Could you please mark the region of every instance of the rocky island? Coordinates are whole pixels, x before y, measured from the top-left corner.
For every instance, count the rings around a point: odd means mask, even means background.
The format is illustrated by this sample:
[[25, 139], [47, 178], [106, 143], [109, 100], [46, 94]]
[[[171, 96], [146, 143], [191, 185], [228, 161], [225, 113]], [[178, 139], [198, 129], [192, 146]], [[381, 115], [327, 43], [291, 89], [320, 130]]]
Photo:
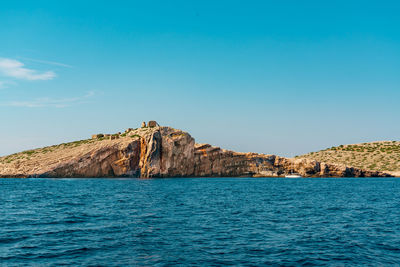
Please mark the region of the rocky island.
[[391, 177], [389, 173], [346, 166], [342, 164], [325, 163], [306, 158], [287, 158], [274, 155], [251, 153], [241, 153], [223, 149], [207, 144], [197, 144], [194, 139], [189, 133], [169, 127], [159, 126], [154, 120], [135, 129], [129, 128], [124, 133], [108, 134], [96, 134], [89, 139], [26, 151], [0, 158], [0, 177], [52, 177], [56, 178], [69, 177], [138, 177], [142, 178], [161, 177], [283, 177], [287, 174], [293, 172], [299, 173], [304, 177]]

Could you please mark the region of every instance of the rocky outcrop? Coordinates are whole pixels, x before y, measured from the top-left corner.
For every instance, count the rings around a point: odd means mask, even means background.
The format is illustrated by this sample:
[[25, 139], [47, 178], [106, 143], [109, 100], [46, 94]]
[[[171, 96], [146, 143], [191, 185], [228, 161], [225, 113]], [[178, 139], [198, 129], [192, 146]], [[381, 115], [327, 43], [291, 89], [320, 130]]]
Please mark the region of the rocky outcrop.
[[0, 158], [0, 177], [143, 177], [237, 177], [241, 176], [254, 177], [281, 177], [294, 171], [305, 177], [381, 177], [390, 175], [382, 172], [370, 171], [339, 165], [324, 163], [307, 159], [292, 159], [271, 155], [251, 153], [240, 153], [226, 150], [206, 144], [195, 144], [195, 140], [186, 132], [168, 127], [146, 127], [135, 129], [129, 129], [118, 139], [109, 139], [105, 137], [101, 137], [24, 152]]
[[134, 140], [125, 146], [121, 147], [117, 145], [109, 146], [87, 153], [81, 157], [72, 159], [59, 164], [50, 170], [42, 173], [30, 175], [30, 176], [47, 177], [110, 177], [133, 176], [138, 176], [140, 168], [139, 167], [139, 157], [137, 153], [140, 144], [138, 140]]
[[400, 141], [376, 141], [374, 142], [342, 145], [336, 146], [315, 152], [311, 152], [307, 154], [299, 156], [299, 158], [306, 158], [328, 163], [339, 164], [343, 164], [356, 167], [360, 169], [366, 169], [386, 172], [396, 176], [400, 176]]
[[391, 175], [385, 173], [373, 171], [363, 170], [343, 165], [339, 165], [323, 163], [314, 160], [302, 159], [292, 159], [281, 157], [274, 155], [270, 155], [251, 153], [239, 153], [222, 149], [206, 144], [197, 144], [195, 152], [195, 176], [208, 176], [212, 177], [229, 176], [277, 177], [281, 177], [291, 173], [298, 173], [304, 177], [380, 177], [382, 176], [387, 177]]
[[272, 155], [266, 155], [251, 153], [239, 153], [227, 150], [221, 149], [219, 147], [215, 147], [208, 144], [197, 144], [195, 148], [195, 176], [209, 176], [213, 177], [220, 176], [250, 176], [266, 174], [265, 176], [277, 176], [284, 173], [279, 172], [274, 166], [276, 156]]
[[194, 139], [187, 133], [167, 127], [160, 127], [160, 128], [148, 135], [141, 138], [141, 159], [140, 163], [141, 173], [141, 177], [177, 177], [192, 176], [194, 173]]

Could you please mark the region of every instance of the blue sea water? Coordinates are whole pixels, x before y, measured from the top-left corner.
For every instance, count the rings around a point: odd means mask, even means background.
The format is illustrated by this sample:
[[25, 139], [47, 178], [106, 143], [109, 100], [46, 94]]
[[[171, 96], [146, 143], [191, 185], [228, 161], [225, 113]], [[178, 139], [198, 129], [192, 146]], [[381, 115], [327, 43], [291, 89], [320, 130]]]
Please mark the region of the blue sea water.
[[394, 178], [302, 179], [242, 178], [200, 178], [181, 179], [0, 179], [0, 266], [19, 266], [90, 265], [97, 266], [176, 265], [340, 265], [387, 265], [400, 264], [400, 180]]

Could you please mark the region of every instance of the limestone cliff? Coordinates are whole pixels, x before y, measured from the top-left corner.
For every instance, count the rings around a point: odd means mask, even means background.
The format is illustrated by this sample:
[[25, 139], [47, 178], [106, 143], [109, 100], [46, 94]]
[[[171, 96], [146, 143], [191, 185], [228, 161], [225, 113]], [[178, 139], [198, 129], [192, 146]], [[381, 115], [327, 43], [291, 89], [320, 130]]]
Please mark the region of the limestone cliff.
[[194, 176], [194, 149], [195, 141], [188, 133], [168, 127], [158, 127], [157, 129], [152, 130], [141, 138], [140, 155], [140, 162], [139, 166], [141, 171], [141, 177], [175, 177]]
[[385, 173], [320, 162], [307, 159], [292, 159], [271, 155], [251, 153], [239, 153], [222, 149], [206, 144], [195, 144], [195, 140], [186, 132], [168, 127], [155, 126], [136, 129], [129, 129], [123, 134], [105, 135], [94, 135], [93, 139], [85, 140], [38, 149], [19, 153], [0, 158], [0, 177], [143, 177], [234, 177], [238, 176], [259, 177], [280, 177], [293, 171], [298, 173], [305, 177], [374, 177], [391, 176]]
[[195, 157], [195, 176], [244, 176], [267, 177], [280, 177], [293, 172], [301, 174], [304, 177], [383, 177], [391, 176], [382, 172], [363, 170], [343, 165], [329, 164], [307, 159], [293, 159], [281, 157], [274, 155], [269, 155], [253, 153], [239, 153], [222, 149], [205, 144], [196, 144]]

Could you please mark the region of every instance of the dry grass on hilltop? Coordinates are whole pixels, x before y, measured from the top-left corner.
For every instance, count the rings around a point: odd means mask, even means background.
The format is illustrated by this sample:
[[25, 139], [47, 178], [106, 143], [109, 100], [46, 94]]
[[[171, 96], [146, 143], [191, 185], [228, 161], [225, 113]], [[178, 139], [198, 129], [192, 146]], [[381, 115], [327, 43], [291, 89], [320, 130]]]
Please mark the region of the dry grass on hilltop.
[[369, 170], [388, 172], [399, 177], [400, 173], [400, 141], [380, 141], [378, 142], [365, 143], [359, 144], [341, 145], [316, 152], [312, 152], [304, 155], [298, 156], [295, 158], [305, 158], [314, 159], [318, 161], [337, 164], [342, 164]]

